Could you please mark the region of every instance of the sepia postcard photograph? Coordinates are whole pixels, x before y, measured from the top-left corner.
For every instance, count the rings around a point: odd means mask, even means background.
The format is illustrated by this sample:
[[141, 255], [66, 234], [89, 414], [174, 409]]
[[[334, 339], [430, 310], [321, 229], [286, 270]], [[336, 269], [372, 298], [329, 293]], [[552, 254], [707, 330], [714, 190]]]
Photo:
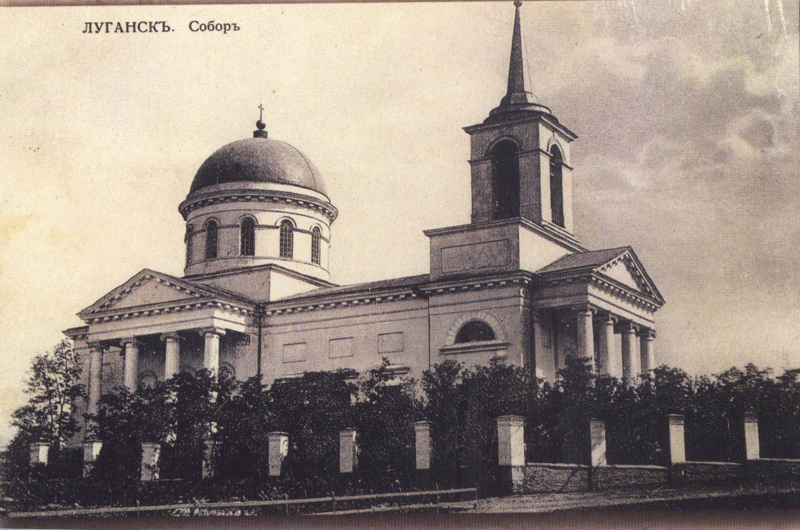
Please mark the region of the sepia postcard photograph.
[[187, 520], [226, 526], [296, 515], [357, 515], [405, 526], [557, 524], [561, 527], [682, 526], [792, 527], [800, 516], [800, 428], [800, 7], [797, 0], [532, 1], [103, 5], [5, 0], [0, 10], [0, 509], [3, 527], [172, 526]]

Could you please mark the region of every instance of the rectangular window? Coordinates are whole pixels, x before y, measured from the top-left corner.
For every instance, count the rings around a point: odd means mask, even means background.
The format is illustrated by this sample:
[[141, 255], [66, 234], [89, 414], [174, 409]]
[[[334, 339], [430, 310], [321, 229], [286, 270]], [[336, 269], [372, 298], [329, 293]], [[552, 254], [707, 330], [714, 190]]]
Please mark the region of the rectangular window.
[[307, 344], [304, 342], [300, 343], [284, 344], [283, 349], [283, 362], [286, 363], [301, 362], [306, 360], [307, 356]]
[[347, 337], [345, 338], [330, 339], [329, 344], [329, 358], [333, 359], [336, 358], [350, 357], [354, 355], [353, 337]]
[[404, 332], [395, 332], [391, 333], [379, 334], [378, 339], [378, 354], [400, 352], [404, 351]]

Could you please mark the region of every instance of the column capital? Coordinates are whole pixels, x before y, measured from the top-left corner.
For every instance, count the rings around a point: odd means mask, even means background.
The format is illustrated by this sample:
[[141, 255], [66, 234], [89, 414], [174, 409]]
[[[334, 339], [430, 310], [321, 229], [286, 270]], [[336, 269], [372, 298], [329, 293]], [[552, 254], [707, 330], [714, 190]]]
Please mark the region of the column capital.
[[87, 347], [91, 350], [102, 352], [104, 352], [107, 348], [107, 347], [103, 341], [90, 341], [92, 342], [87, 342]]
[[597, 313], [597, 308], [589, 304], [579, 304], [581, 305], [576, 304], [571, 307], [571, 312], [578, 314], [585, 314], [589, 313], [593, 315]]
[[607, 324], [616, 325], [619, 321], [619, 317], [607, 311], [599, 312], [599, 320], [604, 324], [609, 325]]
[[176, 332], [167, 332], [169, 333], [164, 333], [160, 335], [160, 340], [163, 341], [172, 340], [177, 341], [181, 341], [182, 337]]
[[205, 336], [211, 334], [219, 336], [223, 336], [226, 334], [226, 330], [222, 328], [214, 327], [205, 327], [207, 328], [202, 328], [197, 331], [201, 336]]
[[635, 334], [639, 330], [639, 326], [630, 321], [623, 321], [617, 323], [615, 327], [615, 332], [622, 333], [628, 333]]
[[637, 336], [643, 339], [652, 340], [656, 339], [656, 330], [649, 328], [641, 327], [637, 332]]
[[120, 346], [124, 348], [125, 348], [129, 345], [134, 346], [132, 347], [137, 347], [141, 344], [140, 343], [135, 337], [128, 337], [120, 339], [119, 338]]

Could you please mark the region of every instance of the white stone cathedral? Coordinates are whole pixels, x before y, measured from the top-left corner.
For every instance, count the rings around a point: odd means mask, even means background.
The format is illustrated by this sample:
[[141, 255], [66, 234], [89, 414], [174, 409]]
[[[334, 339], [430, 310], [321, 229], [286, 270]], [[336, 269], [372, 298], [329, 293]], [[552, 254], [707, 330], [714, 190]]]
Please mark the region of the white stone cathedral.
[[213, 153], [200, 167], [179, 210], [186, 223], [186, 273], [180, 278], [145, 269], [79, 313], [86, 326], [65, 330], [82, 354], [87, 391], [86, 411], [96, 413], [101, 394], [121, 385], [131, 389], [167, 379], [178, 372], [225, 371], [242, 380], [261, 374], [265, 383], [311, 371], [350, 368], [360, 371], [375, 367], [388, 357], [392, 371], [417, 377], [431, 366], [451, 358], [474, 366], [499, 356], [516, 365], [532, 365], [540, 377], [553, 380], [569, 356], [592, 358], [597, 370], [627, 379], [654, 367], [654, 314], [665, 302], [631, 247], [588, 251], [573, 235], [571, 142], [578, 138], [526, 90], [518, 6], [514, 23], [507, 93], [482, 123], [464, 128], [471, 138], [472, 223], [430, 230], [430, 273], [357, 285], [337, 286], [329, 281], [329, 241], [337, 213], [315, 164], [291, 145], [269, 138], [260, 119], [252, 138], [232, 142]]

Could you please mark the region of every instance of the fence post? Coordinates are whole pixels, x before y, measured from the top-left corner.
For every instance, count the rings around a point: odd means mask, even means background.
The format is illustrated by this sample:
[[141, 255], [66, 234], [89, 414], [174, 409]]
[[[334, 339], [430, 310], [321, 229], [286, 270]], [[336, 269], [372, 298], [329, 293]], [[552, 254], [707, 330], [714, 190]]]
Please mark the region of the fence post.
[[340, 430], [339, 437], [339, 468], [340, 474], [345, 474], [354, 473], [357, 468], [357, 455], [358, 451], [357, 444], [357, 433], [355, 429], [351, 428]]
[[683, 415], [673, 414], [667, 415], [668, 427], [668, 439], [670, 460], [670, 464], [673, 464], [686, 461], [685, 450], [685, 419]]
[[83, 444], [83, 477], [86, 477], [90, 475], [94, 467], [94, 463], [99, 455], [102, 448], [102, 441], [95, 439], [87, 439]]
[[593, 417], [590, 421], [590, 468], [588, 474], [588, 485], [589, 489], [593, 489], [596, 485], [594, 476], [596, 468], [607, 465], [607, 447], [605, 421]]
[[501, 481], [501, 488], [503, 493], [522, 493], [524, 484], [525, 464], [524, 418], [520, 416], [507, 415], [496, 418], [497, 425], [498, 447], [498, 463], [500, 467]]
[[425, 489], [429, 484], [430, 480], [431, 454], [432, 450], [430, 429], [432, 424], [430, 421], [420, 421], [414, 423], [415, 437], [415, 456], [417, 480], [419, 486]]
[[275, 431], [268, 433], [268, 450], [269, 472], [269, 476], [280, 476], [282, 472], [283, 462], [288, 455], [289, 447], [289, 433]]
[[159, 468], [160, 444], [156, 443], [141, 443], [142, 456], [140, 478], [141, 481], [153, 481], [159, 479]]
[[758, 417], [756, 413], [748, 412], [743, 414], [744, 432], [745, 456], [746, 460], [756, 460], [761, 458], [760, 453], [759, 431], [758, 422]]
[[38, 464], [45, 466], [48, 465], [50, 445], [46, 442], [35, 442], [30, 445], [30, 462], [31, 466]]

